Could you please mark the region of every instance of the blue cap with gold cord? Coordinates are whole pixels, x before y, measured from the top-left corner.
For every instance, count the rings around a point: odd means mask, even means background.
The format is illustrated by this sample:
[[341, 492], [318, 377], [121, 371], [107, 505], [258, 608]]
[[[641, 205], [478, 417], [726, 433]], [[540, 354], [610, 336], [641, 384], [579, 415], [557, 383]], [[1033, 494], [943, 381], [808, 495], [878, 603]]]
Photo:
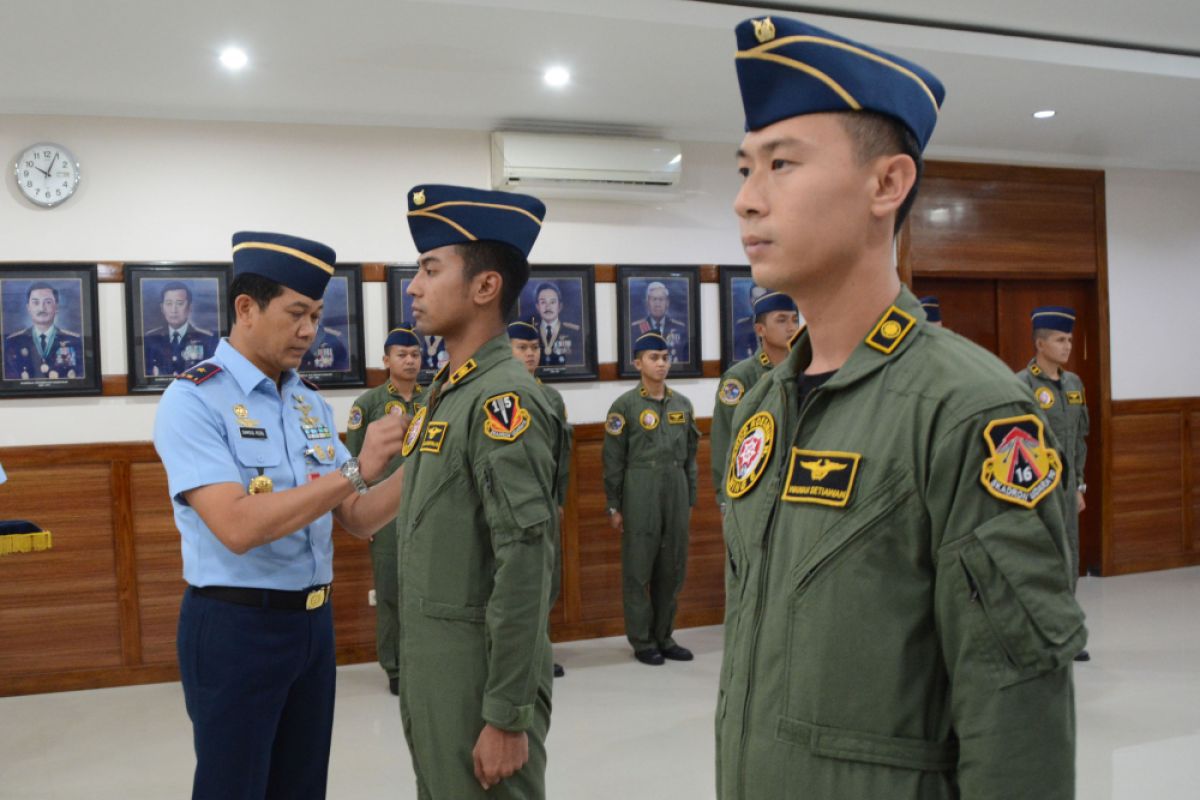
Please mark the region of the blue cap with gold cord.
[[635, 357], [642, 352], [649, 351], [664, 351], [669, 350], [669, 346], [665, 338], [660, 334], [656, 332], [648, 332], [638, 337], [633, 344], [632, 352]]
[[546, 210], [543, 202], [531, 196], [507, 192], [489, 191], [457, 186], [428, 184], [415, 186], [408, 194], [408, 220], [411, 234], [419, 253], [425, 253], [444, 246], [479, 241], [499, 242], [515, 248], [527, 259], [541, 229]]
[[824, 112], [872, 111], [896, 118], [912, 132], [923, 151], [934, 129], [945, 94], [944, 87], [936, 77], [917, 64], [796, 20], [779, 17], [761, 17], [744, 21], [736, 27], [737, 48], [736, 67], [745, 113], [745, 130], [754, 131], [791, 117]]
[[1045, 306], [1034, 309], [1031, 313], [1032, 330], [1046, 329], [1068, 333], [1072, 333], [1075, 324], [1076, 314], [1073, 308], [1062, 306]]
[[757, 299], [752, 306], [756, 322], [763, 315], [771, 312], [778, 311], [799, 312], [795, 302], [786, 294], [779, 292], [768, 292]]
[[42, 529], [39, 525], [25, 520], [0, 520], [0, 556], [4, 556], [17, 553], [27, 553], [47, 550], [52, 548], [52, 537], [50, 531]]
[[927, 321], [933, 323], [942, 321], [939, 299], [935, 296], [926, 296], [919, 299], [926, 316]]
[[391, 346], [420, 346], [420, 341], [413, 330], [408, 327], [401, 326], [390, 330], [385, 340], [384, 347], [385, 354]]
[[537, 341], [540, 339], [536, 325], [528, 321], [520, 320], [508, 323], [507, 330], [510, 339], [516, 340]]
[[248, 273], [255, 274], [281, 284], [315, 300], [322, 298], [327, 284], [334, 271], [336, 252], [328, 246], [315, 241], [278, 233], [244, 231], [233, 234], [233, 277]]

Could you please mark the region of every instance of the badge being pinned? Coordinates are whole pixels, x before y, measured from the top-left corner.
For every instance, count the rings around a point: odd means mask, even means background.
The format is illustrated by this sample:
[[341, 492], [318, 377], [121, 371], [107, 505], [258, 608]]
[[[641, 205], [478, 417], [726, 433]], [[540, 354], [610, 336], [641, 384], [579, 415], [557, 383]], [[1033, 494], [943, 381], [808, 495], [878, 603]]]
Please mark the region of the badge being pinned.
[[415, 447], [420, 438], [423, 429], [428, 407], [422, 406], [417, 412], [410, 422], [409, 426], [402, 444], [401, 455], [405, 457], [409, 456]]
[[732, 449], [733, 457], [730, 461], [727, 474], [726, 493], [730, 498], [737, 498], [745, 494], [758, 482], [765, 470], [772, 450], [775, 430], [775, 420], [769, 412], [758, 412], [743, 424], [736, 438]]
[[981, 480], [988, 493], [999, 499], [1027, 508], [1033, 508], [1059, 484], [1063, 472], [1058, 453], [1045, 444], [1043, 424], [1034, 414], [993, 420], [982, 433], [992, 455], [983, 462]]
[[745, 388], [742, 382], [734, 378], [729, 378], [723, 382], [718, 395], [720, 402], [726, 405], [735, 406], [740, 402], [745, 393]]
[[490, 397], [484, 402], [485, 419], [484, 424], [484, 432], [488, 437], [499, 441], [510, 442], [515, 441], [530, 427], [531, 419], [529, 411], [521, 407], [519, 396], [513, 391]]

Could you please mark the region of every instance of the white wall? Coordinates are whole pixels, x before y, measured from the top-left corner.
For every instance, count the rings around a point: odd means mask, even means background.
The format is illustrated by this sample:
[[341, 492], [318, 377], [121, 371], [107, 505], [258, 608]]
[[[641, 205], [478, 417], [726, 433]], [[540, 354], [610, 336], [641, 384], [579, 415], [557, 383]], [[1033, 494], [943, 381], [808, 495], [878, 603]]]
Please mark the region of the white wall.
[[1200, 338], [1197, 334], [1200, 293], [1200, 174], [1118, 169], [1107, 172], [1106, 183], [1112, 371], [1113, 399], [1200, 396]]
[[[82, 163], [82, 180], [77, 196], [55, 210], [40, 210], [19, 199], [7, 172], [2, 175], [8, 198], [0, 197], [0, 261], [83, 261], [228, 260], [231, 232], [243, 229], [278, 230], [321, 240], [334, 246], [341, 261], [412, 261], [416, 256], [405, 221], [406, 191], [413, 184], [434, 182], [488, 185], [488, 135], [478, 132], [0, 115], [0, 154], [14, 154], [39, 139], [65, 144]], [[738, 184], [730, 145], [686, 143], [684, 199], [655, 206], [550, 200], [545, 228], [531, 256], [534, 263], [744, 263], [731, 204]], [[156, 397], [0, 399], [0, 446], [149, 440]], [[121, 285], [100, 285], [101, 359], [104, 374], [125, 373], [124, 305]], [[599, 422], [613, 399], [633, 382], [560, 384], [574, 422]], [[364, 284], [364, 314], [368, 365], [378, 364], [386, 328], [385, 285]], [[597, 286], [598, 359], [616, 361], [616, 293], [613, 284]], [[702, 285], [703, 359], [719, 359], [717, 286]], [[711, 414], [715, 380], [690, 379], [671, 382], [692, 399], [698, 416]], [[342, 421], [359, 389], [325, 392]]]

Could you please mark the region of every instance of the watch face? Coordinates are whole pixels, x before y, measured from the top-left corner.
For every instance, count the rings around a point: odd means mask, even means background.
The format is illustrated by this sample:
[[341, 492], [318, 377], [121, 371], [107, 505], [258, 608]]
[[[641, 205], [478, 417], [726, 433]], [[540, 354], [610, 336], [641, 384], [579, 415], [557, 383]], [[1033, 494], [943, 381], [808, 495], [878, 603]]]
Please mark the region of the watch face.
[[75, 193], [80, 179], [79, 165], [72, 154], [63, 146], [50, 143], [39, 143], [28, 148], [19, 157], [14, 166], [14, 175], [19, 189], [24, 196], [35, 204], [46, 207], [54, 207], [68, 199]]

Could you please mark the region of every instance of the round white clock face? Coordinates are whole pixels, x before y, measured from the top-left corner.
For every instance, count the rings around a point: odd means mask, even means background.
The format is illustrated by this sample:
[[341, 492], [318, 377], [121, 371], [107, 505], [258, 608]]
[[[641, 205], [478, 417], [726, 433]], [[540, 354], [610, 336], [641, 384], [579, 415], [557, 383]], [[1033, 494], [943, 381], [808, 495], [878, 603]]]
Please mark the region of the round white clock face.
[[22, 194], [33, 203], [46, 207], [54, 207], [70, 198], [76, 191], [80, 178], [79, 165], [72, 154], [63, 146], [44, 142], [28, 147], [19, 157], [15, 165], [15, 179]]

